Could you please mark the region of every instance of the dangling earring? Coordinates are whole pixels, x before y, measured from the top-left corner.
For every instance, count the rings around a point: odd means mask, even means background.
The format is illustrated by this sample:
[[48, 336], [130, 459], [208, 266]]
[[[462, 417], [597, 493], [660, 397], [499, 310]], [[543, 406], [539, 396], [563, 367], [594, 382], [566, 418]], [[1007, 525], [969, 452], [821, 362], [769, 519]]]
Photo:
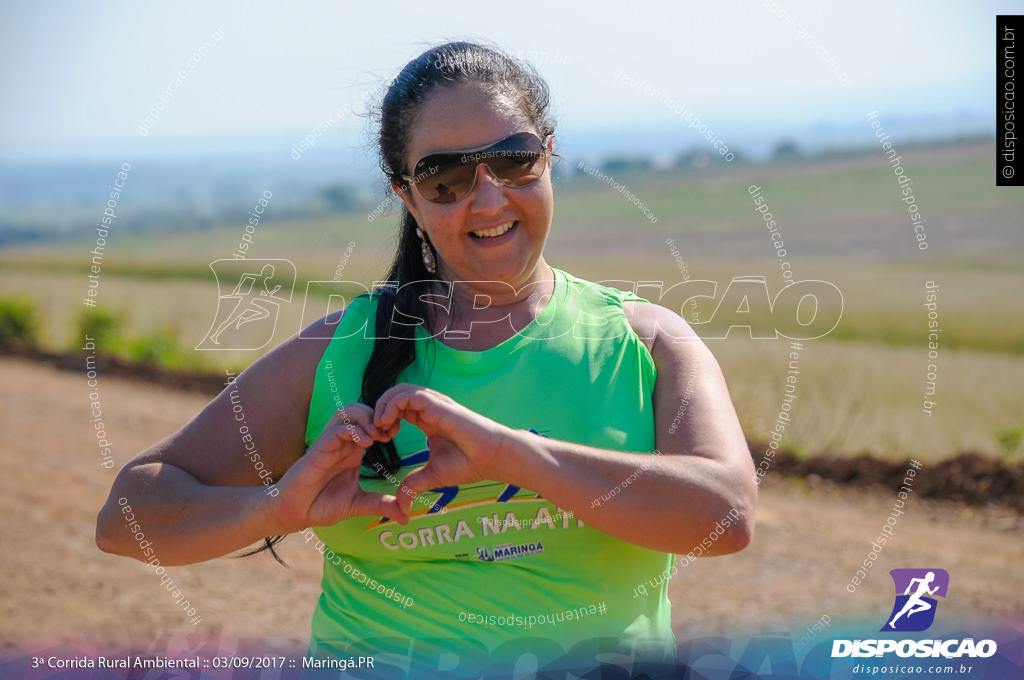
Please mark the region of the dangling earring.
[[425, 267], [428, 273], [435, 274], [437, 270], [436, 260], [433, 252], [426, 240], [425, 236], [421, 229], [418, 226], [415, 231], [422, 241], [422, 256]]

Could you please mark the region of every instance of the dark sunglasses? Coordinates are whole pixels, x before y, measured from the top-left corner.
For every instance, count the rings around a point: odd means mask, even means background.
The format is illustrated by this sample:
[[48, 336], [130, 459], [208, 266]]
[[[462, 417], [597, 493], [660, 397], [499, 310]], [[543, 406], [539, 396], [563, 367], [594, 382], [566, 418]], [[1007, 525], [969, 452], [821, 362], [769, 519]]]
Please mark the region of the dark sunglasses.
[[427, 201], [440, 204], [451, 204], [462, 200], [473, 190], [479, 164], [486, 165], [495, 178], [507, 187], [521, 188], [529, 185], [541, 178], [547, 165], [547, 139], [542, 140], [531, 132], [521, 132], [481, 147], [459, 151], [430, 154], [418, 161], [414, 167], [413, 176], [401, 175], [402, 179], [416, 187], [419, 194]]

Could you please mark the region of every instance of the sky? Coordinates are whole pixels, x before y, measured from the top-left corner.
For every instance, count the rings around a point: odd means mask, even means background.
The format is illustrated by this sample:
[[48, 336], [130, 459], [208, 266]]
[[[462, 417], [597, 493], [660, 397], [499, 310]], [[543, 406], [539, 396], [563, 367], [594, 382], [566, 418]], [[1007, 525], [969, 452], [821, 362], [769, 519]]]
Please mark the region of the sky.
[[[824, 3], [799, 0], [739, 0], [735, 2], [545, 2], [491, 3], [448, 0], [442, 3], [340, 2], [257, 2], [56, 2], [6, 3], [0, 7], [0, 159], [86, 156], [124, 150], [172, 149], [188, 141], [218, 148], [251, 143], [254, 137], [282, 138], [304, 134], [340, 107], [391, 76], [426, 47], [450, 39], [483, 39], [530, 60], [549, 81], [562, 128], [581, 130], [636, 126], [685, 126], [681, 115], [665, 104], [668, 97], [716, 130], [771, 129], [784, 131], [818, 124], [859, 125], [868, 110], [890, 118], [991, 116], [994, 134], [994, 16], [1019, 12], [1022, 2], [900, 2]], [[365, 120], [348, 115], [330, 129], [336, 140], [365, 141]], [[180, 69], [187, 73], [142, 137], [140, 127]], [[837, 73], [818, 55], [825, 50], [838, 64]], [[666, 93], [664, 100], [643, 92], [644, 85]], [[191, 58], [205, 41], [211, 45], [197, 62]]]

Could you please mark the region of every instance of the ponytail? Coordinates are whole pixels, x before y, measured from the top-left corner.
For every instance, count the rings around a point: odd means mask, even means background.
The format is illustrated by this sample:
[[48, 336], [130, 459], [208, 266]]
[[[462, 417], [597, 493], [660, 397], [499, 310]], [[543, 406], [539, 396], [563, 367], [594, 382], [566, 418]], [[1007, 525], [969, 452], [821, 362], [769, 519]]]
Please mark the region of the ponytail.
[[[372, 407], [383, 394], [397, 383], [399, 376], [416, 360], [415, 325], [404, 323], [393, 323], [397, 307], [399, 314], [426, 320], [428, 305], [421, 299], [422, 289], [405, 285], [417, 281], [438, 280], [437, 276], [428, 272], [420, 255], [422, 248], [416, 231], [418, 226], [415, 219], [403, 204], [398, 248], [386, 280], [388, 284], [375, 294], [378, 298], [375, 321], [375, 342], [363, 374], [360, 401]], [[378, 479], [396, 473], [401, 466], [401, 459], [393, 442], [376, 442], [365, 451], [363, 462], [363, 478]]]

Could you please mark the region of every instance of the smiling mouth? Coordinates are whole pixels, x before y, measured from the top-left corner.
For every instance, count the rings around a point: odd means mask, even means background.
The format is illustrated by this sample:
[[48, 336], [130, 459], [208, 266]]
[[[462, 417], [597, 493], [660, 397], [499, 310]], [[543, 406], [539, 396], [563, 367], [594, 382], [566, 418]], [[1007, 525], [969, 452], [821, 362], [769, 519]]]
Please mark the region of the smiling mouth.
[[511, 221], [494, 228], [470, 232], [470, 236], [479, 239], [486, 239], [498, 237], [506, 233], [516, 226], [519, 223], [516, 221]]

